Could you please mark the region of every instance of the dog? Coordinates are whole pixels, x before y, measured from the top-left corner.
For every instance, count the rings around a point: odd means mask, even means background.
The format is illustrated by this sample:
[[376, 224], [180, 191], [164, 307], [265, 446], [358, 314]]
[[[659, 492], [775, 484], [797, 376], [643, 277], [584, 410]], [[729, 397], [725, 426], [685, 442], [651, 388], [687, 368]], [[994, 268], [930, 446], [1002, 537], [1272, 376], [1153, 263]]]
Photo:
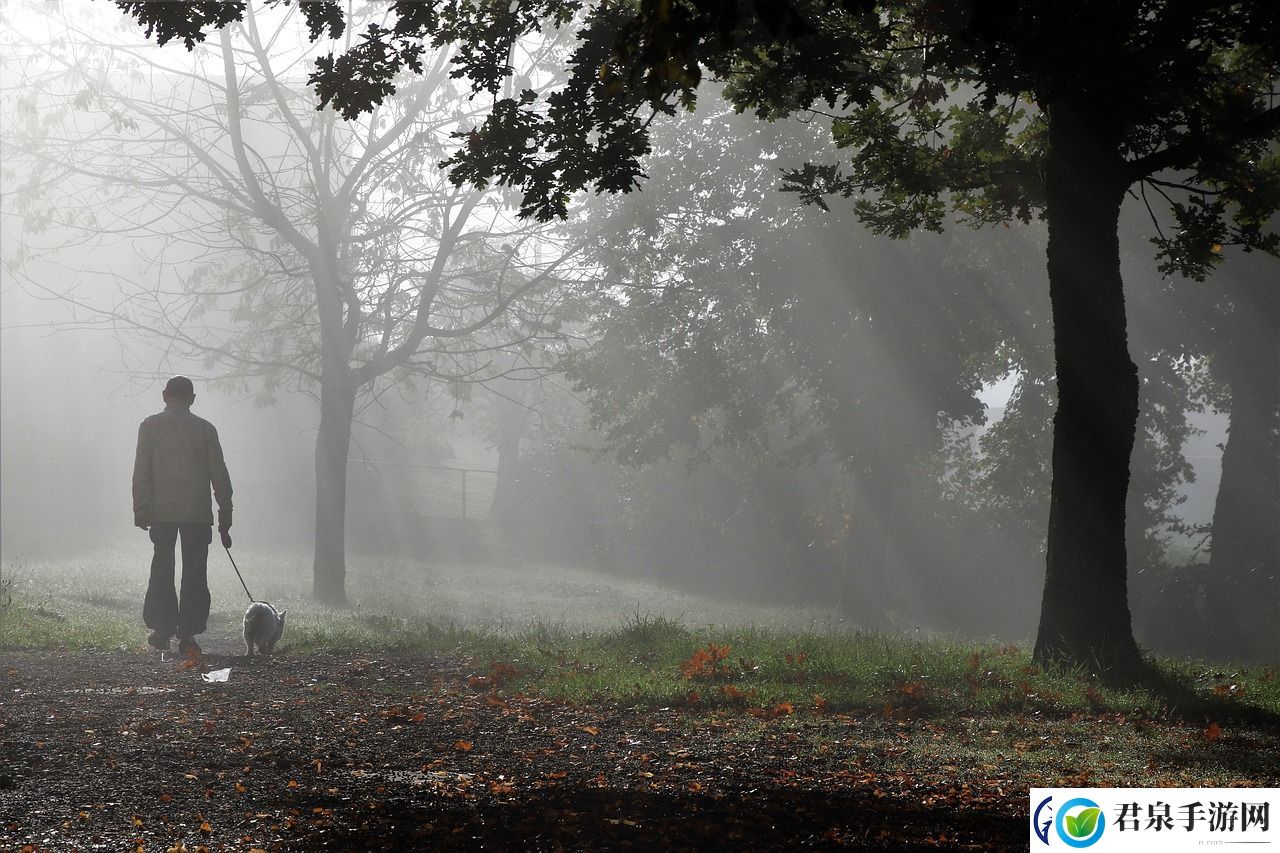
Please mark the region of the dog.
[[253, 657], [255, 645], [260, 653], [271, 654], [276, 644], [282, 638], [287, 610], [277, 612], [269, 603], [254, 601], [246, 610], [243, 621], [243, 636], [246, 646], [248, 657]]

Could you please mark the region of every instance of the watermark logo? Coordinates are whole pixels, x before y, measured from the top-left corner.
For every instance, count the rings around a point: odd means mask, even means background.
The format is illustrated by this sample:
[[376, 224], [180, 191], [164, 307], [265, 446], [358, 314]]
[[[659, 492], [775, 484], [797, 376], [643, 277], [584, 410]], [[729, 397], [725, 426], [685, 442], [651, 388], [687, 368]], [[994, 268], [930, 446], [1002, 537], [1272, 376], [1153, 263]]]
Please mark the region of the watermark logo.
[[1101, 808], [1096, 802], [1088, 798], [1078, 797], [1068, 800], [1057, 812], [1054, 819], [1054, 827], [1060, 839], [1069, 846], [1075, 848], [1087, 848], [1096, 843], [1102, 836], [1106, 826], [1106, 821]]
[[1030, 848], [1036, 850], [1089, 849], [1089, 853], [1188, 853], [1212, 846], [1249, 844], [1253, 850], [1270, 849], [1280, 851], [1280, 821], [1271, 820], [1280, 810], [1280, 788], [1219, 789], [1215, 788], [1032, 788], [1029, 799]]
[[1032, 821], [1032, 827], [1036, 837], [1045, 845], [1049, 845], [1049, 831], [1053, 824], [1052, 813], [1052, 796], [1047, 796], [1041, 800], [1034, 810]]

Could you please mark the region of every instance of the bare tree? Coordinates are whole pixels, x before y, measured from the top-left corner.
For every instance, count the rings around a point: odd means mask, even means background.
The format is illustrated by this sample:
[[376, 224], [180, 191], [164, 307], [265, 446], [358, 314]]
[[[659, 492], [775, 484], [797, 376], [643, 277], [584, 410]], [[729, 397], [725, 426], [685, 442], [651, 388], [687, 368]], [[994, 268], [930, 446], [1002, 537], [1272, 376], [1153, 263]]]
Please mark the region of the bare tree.
[[[221, 29], [217, 45], [184, 55], [155, 49], [135, 36], [130, 44], [64, 22], [65, 39], [10, 78], [13, 112], [6, 131], [10, 163], [25, 159], [31, 171], [15, 184], [13, 207], [23, 214], [26, 234], [5, 264], [26, 288], [75, 305], [83, 322], [114, 325], [129, 337], [161, 346], [163, 360], [198, 358], [223, 383], [270, 400], [282, 388], [315, 396], [320, 410], [315, 453], [316, 514], [313, 594], [323, 603], [345, 604], [346, 475], [353, 421], [361, 407], [412, 376], [448, 383], [482, 382], [540, 372], [547, 361], [529, 356], [559, 342], [562, 286], [577, 275], [578, 247], [564, 231], [517, 220], [499, 189], [456, 188], [437, 164], [458, 148], [458, 131], [475, 124], [488, 105], [470, 100], [467, 82], [451, 79], [448, 50], [423, 57], [424, 73], [407, 78], [395, 96], [365, 117], [348, 122], [322, 109], [304, 79], [308, 56], [298, 14], [282, 11]], [[139, 276], [108, 266], [62, 262], [69, 244], [96, 247], [127, 240], [141, 264]], [[515, 57], [535, 80], [556, 48], [551, 37]], [[57, 283], [37, 273], [39, 258], [64, 264]]]

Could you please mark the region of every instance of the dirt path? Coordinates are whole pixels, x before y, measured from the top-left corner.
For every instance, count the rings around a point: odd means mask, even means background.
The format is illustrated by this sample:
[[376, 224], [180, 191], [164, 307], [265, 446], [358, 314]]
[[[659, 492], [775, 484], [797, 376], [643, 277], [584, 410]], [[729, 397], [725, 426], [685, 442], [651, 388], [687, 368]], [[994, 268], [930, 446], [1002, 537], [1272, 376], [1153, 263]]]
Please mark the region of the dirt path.
[[834, 849], [1016, 849], [1026, 844], [1025, 793], [876, 775], [841, 748], [822, 747], [794, 721], [590, 708], [490, 691], [467, 661], [446, 658], [320, 655], [245, 661], [233, 637], [206, 639], [204, 669], [232, 668], [227, 683], [205, 683], [200, 671], [140, 650], [108, 653], [4, 653], [0, 660], [0, 850], [22, 850], [212, 850], [668, 850], [829, 848]]

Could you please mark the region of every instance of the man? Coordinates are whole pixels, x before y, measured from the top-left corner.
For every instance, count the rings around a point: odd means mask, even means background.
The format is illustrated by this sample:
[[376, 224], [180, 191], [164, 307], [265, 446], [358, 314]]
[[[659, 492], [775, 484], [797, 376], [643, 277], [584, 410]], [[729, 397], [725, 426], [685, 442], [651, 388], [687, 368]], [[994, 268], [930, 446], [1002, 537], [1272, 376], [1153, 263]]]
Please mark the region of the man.
[[[207, 572], [208, 549], [212, 539], [213, 516], [210, 489], [218, 503], [218, 523], [223, 545], [231, 547], [232, 488], [215, 426], [189, 412], [196, 396], [190, 378], [175, 375], [163, 389], [164, 411], [146, 418], [140, 425], [133, 477], [133, 498], [135, 526], [148, 531], [155, 548], [143, 612], [144, 622], [151, 631], [147, 642], [157, 650], [169, 650], [172, 637], [178, 636], [180, 653], [188, 657], [201, 653], [194, 637], [205, 631], [210, 605]], [[180, 536], [182, 545], [181, 597], [175, 593], [175, 544]]]

